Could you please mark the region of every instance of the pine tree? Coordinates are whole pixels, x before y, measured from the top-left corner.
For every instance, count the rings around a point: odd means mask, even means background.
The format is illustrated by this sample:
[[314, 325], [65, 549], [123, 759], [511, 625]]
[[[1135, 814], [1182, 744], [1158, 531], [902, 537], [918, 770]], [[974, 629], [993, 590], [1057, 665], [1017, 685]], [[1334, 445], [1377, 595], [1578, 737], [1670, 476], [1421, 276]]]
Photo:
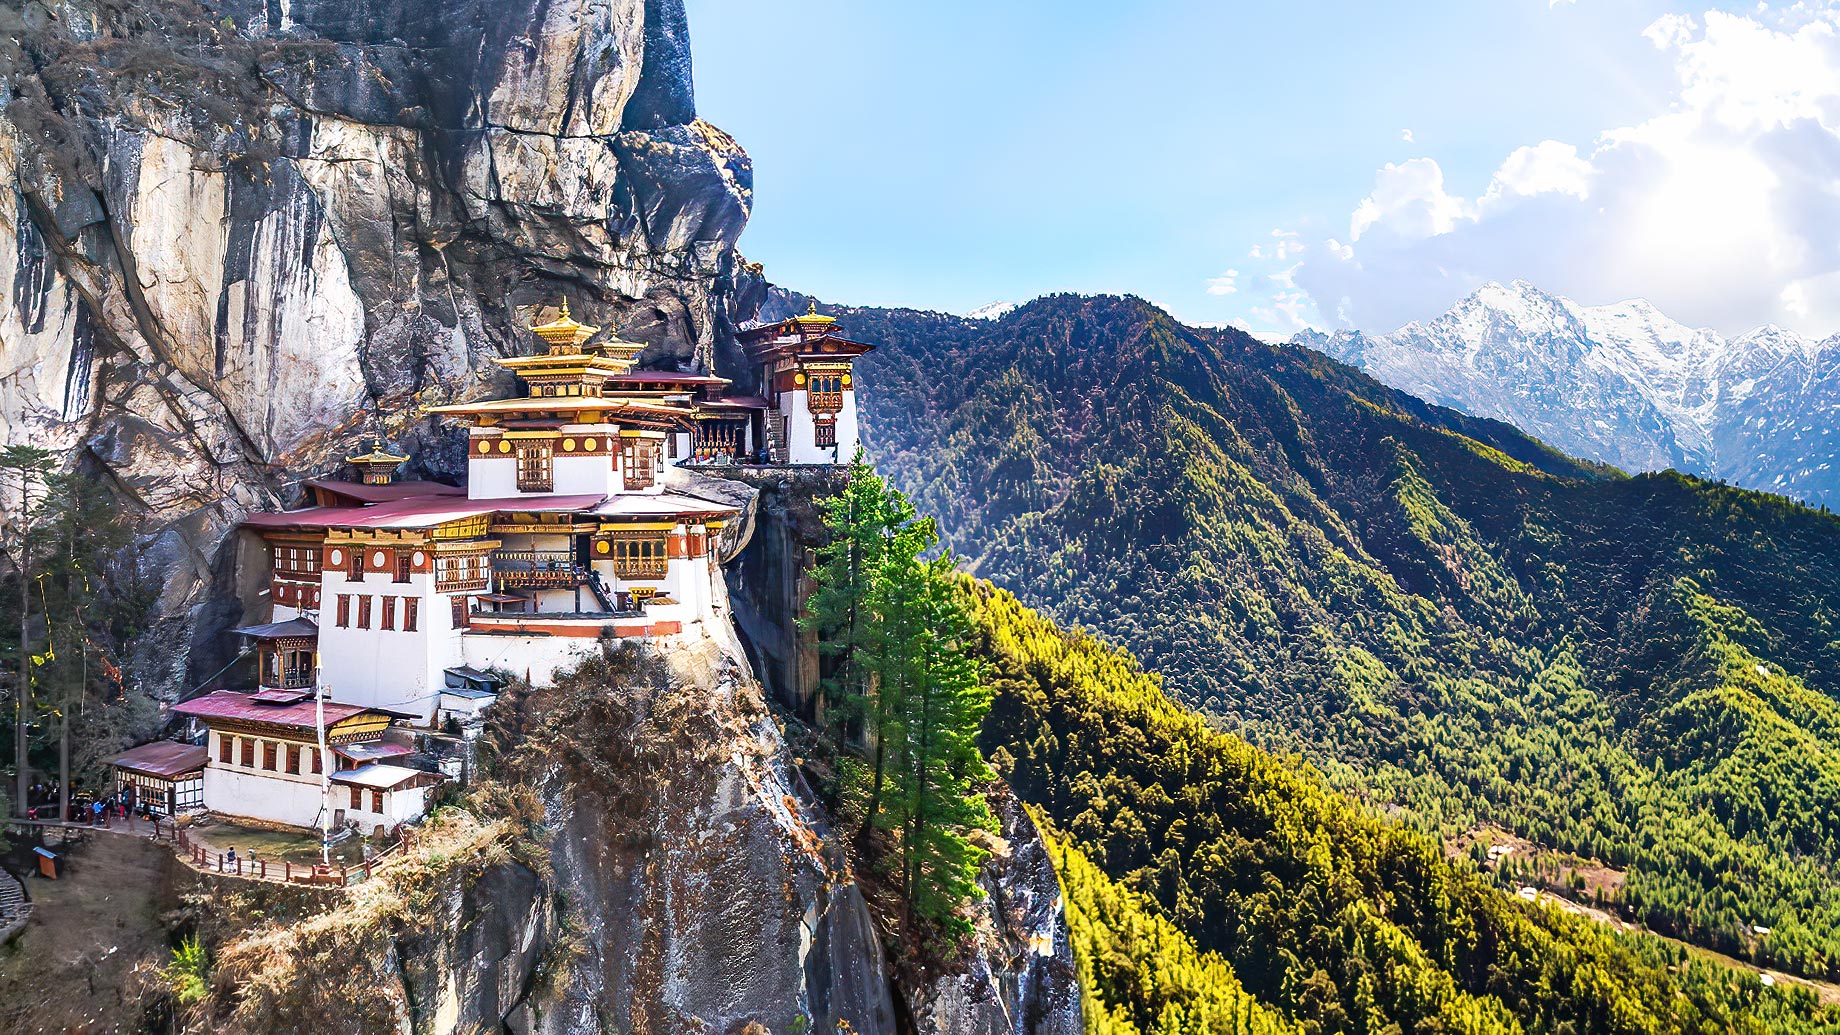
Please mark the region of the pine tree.
[[976, 883], [979, 866], [989, 853], [971, 840], [972, 831], [996, 832], [997, 824], [978, 787], [994, 778], [974, 742], [991, 702], [991, 692], [982, 682], [980, 669], [968, 652], [973, 636], [972, 623], [957, 587], [950, 556], [906, 566], [901, 573], [917, 582], [915, 597], [920, 621], [917, 679], [905, 702], [908, 717], [908, 826], [902, 843], [910, 915], [939, 925], [951, 934], [969, 933], [969, 924], [955, 913], [958, 907], [981, 893]]
[[860, 744], [868, 753], [871, 774], [858, 844], [866, 850], [875, 831], [894, 836], [909, 928], [923, 922], [956, 934], [965, 930], [956, 910], [979, 892], [974, 878], [986, 852], [973, 843], [973, 831], [997, 828], [978, 786], [993, 777], [974, 743], [991, 698], [967, 652], [973, 631], [950, 558], [923, 559], [940, 541], [934, 521], [918, 517], [905, 497], [888, 487], [858, 455], [844, 491], [823, 504], [831, 541], [818, 551], [815, 591], [802, 624], [820, 635], [822, 651], [837, 660], [824, 687], [829, 707], [821, 720], [845, 744]]

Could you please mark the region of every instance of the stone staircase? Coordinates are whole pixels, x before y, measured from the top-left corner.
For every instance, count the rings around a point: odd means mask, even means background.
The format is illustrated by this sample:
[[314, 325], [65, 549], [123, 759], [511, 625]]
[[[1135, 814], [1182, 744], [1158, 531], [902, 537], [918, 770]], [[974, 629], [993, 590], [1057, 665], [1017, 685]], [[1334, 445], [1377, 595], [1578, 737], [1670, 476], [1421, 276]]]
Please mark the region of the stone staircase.
[[6, 944], [23, 929], [32, 912], [33, 906], [25, 897], [22, 885], [10, 872], [0, 869], [0, 945]]
[[774, 463], [783, 462], [787, 455], [787, 415], [775, 411], [769, 411], [767, 415], [768, 444], [768, 461]]

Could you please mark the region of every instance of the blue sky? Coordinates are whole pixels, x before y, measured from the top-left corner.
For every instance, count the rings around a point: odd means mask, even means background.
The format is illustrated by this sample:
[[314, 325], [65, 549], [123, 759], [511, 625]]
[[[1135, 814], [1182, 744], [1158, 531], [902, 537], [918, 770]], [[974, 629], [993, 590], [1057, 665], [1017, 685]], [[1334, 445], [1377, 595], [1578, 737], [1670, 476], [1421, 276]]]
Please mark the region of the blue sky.
[[1823, 335], [1840, 329], [1840, 174], [1840, 52], [1832, 9], [1816, 3], [1782, 9], [1610, 0], [1476, 0], [1402, 5], [1346, 2], [1101, 4], [1072, 2], [890, 4], [865, 0], [689, 0], [699, 113], [739, 138], [755, 160], [755, 211], [740, 247], [778, 282], [831, 300], [959, 311], [1062, 289], [1140, 293], [1193, 322], [1231, 322], [1274, 337], [1306, 325], [1381, 330], [1435, 314], [1486, 280], [1520, 277], [1591, 304], [1642, 294], [1682, 321], [1735, 333], [1771, 320]]

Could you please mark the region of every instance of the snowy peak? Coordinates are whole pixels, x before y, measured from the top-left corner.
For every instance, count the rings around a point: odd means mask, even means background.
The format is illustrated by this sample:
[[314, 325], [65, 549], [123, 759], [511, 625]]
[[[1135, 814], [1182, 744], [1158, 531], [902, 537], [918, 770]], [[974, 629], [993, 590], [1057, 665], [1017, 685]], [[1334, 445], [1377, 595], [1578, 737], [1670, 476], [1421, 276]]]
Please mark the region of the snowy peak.
[[1840, 334], [1818, 342], [1770, 325], [1731, 339], [1681, 324], [1642, 298], [1588, 307], [1518, 280], [1487, 283], [1430, 322], [1409, 324], [1387, 334], [1306, 332], [1292, 340], [1359, 367], [1394, 387], [1477, 415], [1507, 420], [1567, 451], [1636, 471], [1674, 468], [1824, 503], [1840, 502], [1839, 434], [1826, 434], [1840, 406], [1832, 397], [1840, 379]]
[[1018, 307], [1019, 303], [1004, 301], [995, 301], [979, 307], [965, 314], [967, 319], [996, 321]]

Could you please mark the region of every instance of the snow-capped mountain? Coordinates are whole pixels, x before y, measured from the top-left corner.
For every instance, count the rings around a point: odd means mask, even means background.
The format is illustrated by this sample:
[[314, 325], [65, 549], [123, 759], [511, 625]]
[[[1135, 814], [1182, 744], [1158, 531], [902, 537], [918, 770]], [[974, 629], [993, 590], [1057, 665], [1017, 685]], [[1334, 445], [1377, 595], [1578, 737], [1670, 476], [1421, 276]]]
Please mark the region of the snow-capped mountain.
[[1018, 303], [1006, 301], [993, 301], [977, 308], [966, 314], [966, 318], [977, 320], [997, 320], [1018, 307]]
[[1376, 336], [1357, 331], [1303, 332], [1292, 340], [1364, 369], [1383, 382], [1436, 403], [1512, 423], [1567, 451], [1638, 472], [1672, 468], [1824, 504], [1840, 503], [1840, 334], [1817, 342], [1771, 326], [1730, 339], [1673, 321], [1643, 299], [1586, 307], [1518, 281], [1487, 284], [1437, 319]]

